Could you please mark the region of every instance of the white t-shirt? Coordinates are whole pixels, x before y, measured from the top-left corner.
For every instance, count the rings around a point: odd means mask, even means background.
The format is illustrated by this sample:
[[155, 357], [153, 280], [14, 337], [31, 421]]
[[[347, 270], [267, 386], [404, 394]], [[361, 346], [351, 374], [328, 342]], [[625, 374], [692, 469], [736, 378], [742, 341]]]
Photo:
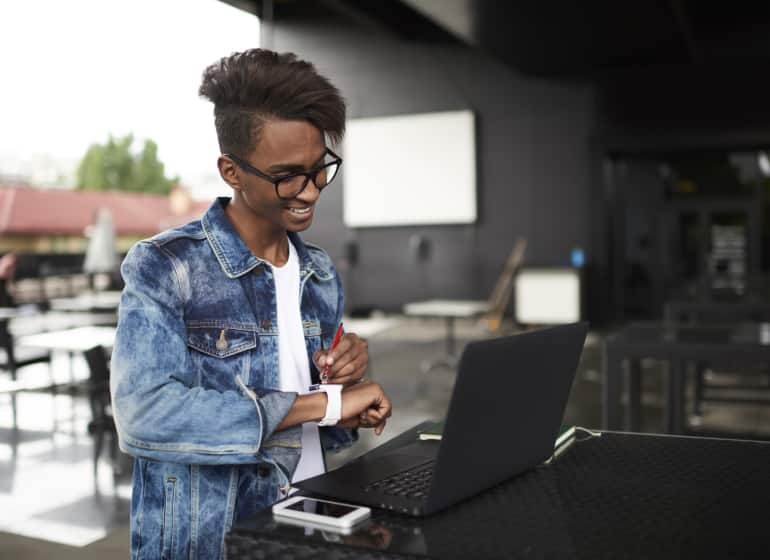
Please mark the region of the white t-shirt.
[[[295, 248], [289, 239], [289, 260], [281, 267], [271, 265], [275, 282], [278, 330], [280, 390], [305, 394], [311, 382], [309, 364], [301, 319], [299, 293], [300, 287], [299, 258]], [[302, 449], [301, 456], [293, 477], [292, 482], [296, 482], [325, 472], [318, 426], [314, 421], [302, 424]]]

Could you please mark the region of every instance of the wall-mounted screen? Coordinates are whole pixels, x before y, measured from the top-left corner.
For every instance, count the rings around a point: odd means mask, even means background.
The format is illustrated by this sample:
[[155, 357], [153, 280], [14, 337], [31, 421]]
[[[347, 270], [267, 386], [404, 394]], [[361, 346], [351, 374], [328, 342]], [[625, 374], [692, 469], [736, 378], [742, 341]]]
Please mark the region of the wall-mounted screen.
[[467, 224], [475, 222], [477, 215], [476, 186], [476, 158], [474, 118], [472, 111], [455, 111], [385, 117], [352, 119], [348, 121], [343, 155], [344, 207], [344, 222], [347, 227], [363, 227], [450, 224]]

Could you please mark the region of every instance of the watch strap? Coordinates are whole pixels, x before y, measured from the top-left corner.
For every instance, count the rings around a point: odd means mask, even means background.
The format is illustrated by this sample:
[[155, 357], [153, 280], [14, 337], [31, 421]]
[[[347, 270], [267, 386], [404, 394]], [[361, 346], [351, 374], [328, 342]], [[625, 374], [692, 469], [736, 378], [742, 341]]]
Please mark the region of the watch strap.
[[325, 392], [327, 396], [327, 403], [325, 415], [318, 423], [319, 426], [333, 426], [337, 424], [341, 418], [341, 395], [342, 385], [338, 384], [316, 384], [309, 388], [311, 392]]

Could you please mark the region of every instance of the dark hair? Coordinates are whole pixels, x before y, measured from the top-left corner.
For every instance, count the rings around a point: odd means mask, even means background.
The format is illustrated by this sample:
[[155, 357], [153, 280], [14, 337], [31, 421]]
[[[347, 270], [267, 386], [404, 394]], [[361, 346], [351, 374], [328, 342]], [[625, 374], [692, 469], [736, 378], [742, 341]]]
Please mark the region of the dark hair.
[[294, 53], [279, 53], [262, 49], [251, 49], [223, 58], [205, 69], [198, 94], [214, 103], [215, 126], [221, 151], [243, 155], [253, 150], [259, 141], [261, 130], [266, 121], [273, 119], [290, 120], [306, 120], [328, 135], [335, 144], [343, 138], [345, 126], [345, 102], [337, 88], [317, 72], [311, 63], [298, 59]]

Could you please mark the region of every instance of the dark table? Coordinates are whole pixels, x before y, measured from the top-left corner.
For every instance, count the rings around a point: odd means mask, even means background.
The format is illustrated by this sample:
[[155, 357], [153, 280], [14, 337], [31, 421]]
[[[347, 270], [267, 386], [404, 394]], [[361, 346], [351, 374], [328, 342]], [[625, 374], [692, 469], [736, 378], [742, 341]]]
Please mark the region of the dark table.
[[678, 299], [665, 301], [663, 315], [665, 320], [669, 322], [725, 322], [748, 321], [758, 322], [770, 320], [770, 301], [755, 299], [739, 300], [735, 301], [711, 300]]
[[[526, 558], [591, 559], [646, 558], [770, 558], [770, 539], [766, 539], [766, 518], [770, 505], [770, 443], [674, 436], [607, 433], [579, 441], [550, 464], [539, 467], [436, 515], [420, 519], [374, 510], [372, 519], [349, 536], [277, 523], [268, 510], [234, 528], [225, 539], [228, 559], [289, 558], [436, 558], [441, 559]], [[400, 445], [413, 439], [420, 425], [385, 445]], [[469, 459], [468, 469], [478, 459]], [[482, 460], [494, 460], [494, 453]]]
[[653, 358], [669, 361], [669, 370], [667, 404], [667, 429], [669, 433], [682, 433], [684, 410], [684, 387], [687, 364], [731, 361], [749, 364], [770, 361], [770, 324], [743, 323], [703, 326], [651, 322], [647, 323], [633, 323], [606, 337], [604, 349], [604, 381], [603, 392], [604, 406], [603, 427], [610, 430], [622, 429], [621, 397], [623, 381], [623, 360], [629, 361], [629, 400], [626, 423], [631, 431], [638, 431], [640, 422], [641, 378], [641, 358]]

